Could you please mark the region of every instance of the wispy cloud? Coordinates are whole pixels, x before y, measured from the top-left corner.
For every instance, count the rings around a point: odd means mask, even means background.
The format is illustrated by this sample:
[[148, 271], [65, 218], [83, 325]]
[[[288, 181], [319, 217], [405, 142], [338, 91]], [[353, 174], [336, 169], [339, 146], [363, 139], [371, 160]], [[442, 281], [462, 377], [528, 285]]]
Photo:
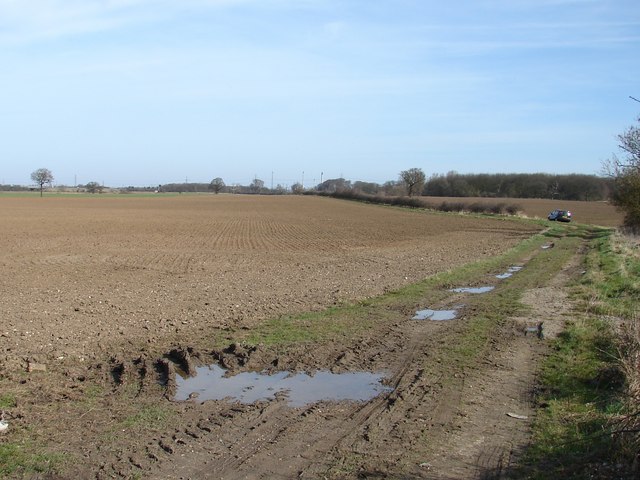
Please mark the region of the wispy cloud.
[[69, 36], [114, 30], [125, 26], [162, 20], [191, 9], [200, 8], [226, 7], [248, 3], [253, 0], [182, 0], [178, 2], [166, 0], [31, 0], [27, 2], [19, 0], [0, 0], [0, 41], [15, 43], [24, 43]]
[[1, 37], [4, 42], [19, 43], [70, 35], [114, 29], [127, 22], [131, 18], [123, 14], [131, 2], [121, 5], [114, 5], [106, 3], [74, 1], [38, 0], [31, 2], [25, 2], [9, 0], [1, 0], [0, 5], [0, 13]]

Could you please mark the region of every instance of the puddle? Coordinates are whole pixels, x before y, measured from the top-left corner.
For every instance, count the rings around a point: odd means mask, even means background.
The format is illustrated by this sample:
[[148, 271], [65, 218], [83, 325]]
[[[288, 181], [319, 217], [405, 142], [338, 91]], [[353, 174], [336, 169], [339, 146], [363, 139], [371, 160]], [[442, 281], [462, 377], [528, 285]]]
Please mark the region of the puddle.
[[293, 407], [303, 406], [323, 400], [337, 401], [342, 400], [367, 401], [384, 392], [388, 392], [393, 389], [380, 383], [385, 375], [366, 372], [351, 372], [336, 374], [326, 371], [320, 371], [311, 376], [304, 373], [292, 374], [288, 372], [279, 372], [272, 375], [256, 372], [245, 372], [225, 378], [226, 370], [216, 365], [196, 367], [196, 375], [188, 378], [176, 377], [177, 391], [174, 400], [181, 401], [197, 395], [197, 401], [230, 399], [248, 404], [261, 400], [274, 400], [277, 394], [283, 394], [287, 399], [289, 405]]
[[483, 287], [463, 287], [451, 289], [450, 291], [458, 293], [466, 293], [479, 294], [486, 293], [493, 290], [496, 287], [492, 286], [485, 286]]
[[496, 275], [496, 278], [501, 279], [505, 279], [510, 277], [515, 273], [520, 271], [524, 267], [520, 266], [511, 266], [505, 273]]
[[414, 317], [412, 317], [412, 320], [422, 320], [443, 321], [455, 319], [457, 316], [457, 310], [435, 310], [426, 309], [417, 311]]

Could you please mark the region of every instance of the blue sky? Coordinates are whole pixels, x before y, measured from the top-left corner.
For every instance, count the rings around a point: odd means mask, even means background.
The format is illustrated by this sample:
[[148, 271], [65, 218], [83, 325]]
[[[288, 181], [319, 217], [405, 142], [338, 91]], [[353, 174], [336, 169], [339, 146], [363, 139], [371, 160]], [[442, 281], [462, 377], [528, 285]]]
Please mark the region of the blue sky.
[[599, 174], [602, 161], [617, 152], [616, 135], [637, 121], [640, 105], [628, 96], [640, 97], [640, 3], [636, 0], [388, 0], [0, 0], [0, 183], [28, 184], [31, 171], [41, 167], [50, 168], [58, 185], [97, 181], [109, 186], [152, 185], [175, 182], [206, 182], [221, 176], [227, 184], [249, 184], [255, 177], [286, 186], [302, 181], [306, 187], [330, 178], [383, 182], [397, 179], [399, 171], [418, 166], [428, 175], [454, 170], [463, 173], [531, 172]]

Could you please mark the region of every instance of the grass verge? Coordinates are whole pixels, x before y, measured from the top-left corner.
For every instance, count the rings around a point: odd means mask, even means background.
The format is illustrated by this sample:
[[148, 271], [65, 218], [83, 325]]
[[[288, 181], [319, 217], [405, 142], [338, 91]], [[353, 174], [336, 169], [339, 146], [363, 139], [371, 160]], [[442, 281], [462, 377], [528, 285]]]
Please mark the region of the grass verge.
[[587, 478], [595, 471], [601, 471], [614, 460], [616, 449], [610, 430], [610, 421], [618, 415], [622, 405], [620, 401], [623, 379], [616, 367], [615, 346], [615, 337], [609, 323], [597, 318], [582, 318], [572, 321], [554, 342], [551, 353], [543, 366], [541, 378], [542, 389], [537, 399], [539, 407], [533, 430], [533, 441], [528, 453], [526, 465], [527, 477], [543, 479], [552, 476], [559, 478]]
[[[627, 248], [624, 241], [610, 230], [591, 229], [583, 276], [572, 291], [580, 305], [575, 317], [553, 343], [551, 352], [544, 364], [541, 377], [542, 388], [537, 400], [540, 406], [533, 430], [533, 443], [528, 452], [525, 466], [518, 472], [528, 478], [540, 479], [553, 478], [636, 478], [632, 468], [638, 454], [638, 404], [640, 389], [629, 388], [637, 384], [640, 337], [637, 333], [637, 325], [634, 305], [638, 297], [640, 262], [636, 251]], [[629, 325], [636, 328], [636, 332], [624, 335]]]

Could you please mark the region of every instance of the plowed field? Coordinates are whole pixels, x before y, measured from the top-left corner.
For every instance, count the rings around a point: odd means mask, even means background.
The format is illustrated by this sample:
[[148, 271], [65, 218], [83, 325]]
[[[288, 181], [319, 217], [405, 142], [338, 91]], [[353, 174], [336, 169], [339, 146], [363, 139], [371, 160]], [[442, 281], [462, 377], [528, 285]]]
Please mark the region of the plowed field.
[[531, 232], [532, 228], [505, 221], [442, 216], [320, 198], [217, 196], [150, 198], [0, 198], [0, 266], [2, 346], [22, 355], [38, 354], [53, 357], [82, 357], [147, 342], [164, 346], [177, 339], [198, 338], [201, 330], [231, 326], [251, 326], [263, 319], [286, 313], [325, 308], [338, 302], [375, 295], [443, 270], [506, 250]]
[[[404, 320], [380, 321], [356, 345], [340, 344], [317, 350], [310, 344], [282, 353], [265, 347], [251, 352], [236, 345], [214, 355], [210, 353], [235, 332], [256, 329], [265, 321], [286, 314], [320, 310], [349, 301], [375, 296], [449, 269], [500, 254], [540, 229], [510, 220], [443, 215], [313, 197], [205, 196], [0, 198], [0, 397], [10, 429], [0, 436], [0, 443], [17, 442], [27, 451], [62, 453], [68, 460], [58, 469], [64, 478], [292, 478], [307, 470], [311, 476], [342, 478], [336, 458], [350, 445], [375, 445], [369, 468], [400, 472], [420, 425], [413, 416], [442, 389], [441, 375], [420, 377], [423, 367], [409, 367], [427, 354], [427, 344], [442, 345], [448, 337], [455, 343], [456, 326], [447, 331], [426, 323], [407, 325]], [[293, 410], [281, 402], [234, 406], [223, 401], [175, 404], [167, 394], [176, 364], [189, 371], [191, 361], [202, 353], [230, 367], [306, 369], [389, 369], [396, 391], [364, 406], [340, 403]], [[400, 413], [377, 423], [390, 436], [406, 430], [407, 437], [395, 445], [372, 435], [377, 416], [394, 409]], [[174, 415], [163, 424], [166, 410]], [[437, 422], [454, 413], [438, 414]], [[339, 461], [348, 470], [348, 458]]]

